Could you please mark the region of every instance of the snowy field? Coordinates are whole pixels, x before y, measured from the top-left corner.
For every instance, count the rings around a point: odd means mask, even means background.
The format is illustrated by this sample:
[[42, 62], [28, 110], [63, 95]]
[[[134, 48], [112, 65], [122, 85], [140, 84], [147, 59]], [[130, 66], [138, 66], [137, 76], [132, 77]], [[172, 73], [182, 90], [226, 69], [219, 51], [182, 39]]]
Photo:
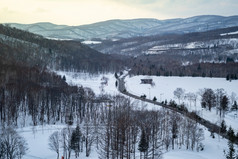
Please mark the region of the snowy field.
[[[146, 76], [136, 76], [134, 77], [129, 77], [125, 78], [127, 90], [132, 93], [138, 95], [146, 94], [149, 98], [157, 97], [158, 101], [174, 99], [173, 92], [176, 88], [180, 87], [186, 90], [186, 92], [197, 92], [203, 88], [210, 88], [214, 89], [219, 88], [224, 88], [229, 96], [232, 92], [238, 93], [238, 81], [227, 82], [225, 79], [219, 78], [202, 78], [180, 77], [152, 77], [155, 84], [154, 88], [150, 85], [144, 85], [140, 84], [140, 79]], [[50, 134], [57, 130], [60, 130], [66, 126], [62, 125], [49, 125], [44, 127], [40, 126], [33, 128], [29, 127], [18, 129], [21, 135], [26, 138], [29, 146], [28, 154], [23, 159], [56, 159], [56, 153], [50, 150], [48, 144], [48, 139]], [[186, 158], [193, 159], [224, 159], [225, 157], [223, 151], [225, 149], [227, 149], [227, 140], [220, 138], [216, 135], [215, 139], [210, 137], [210, 133], [204, 127], [205, 139], [203, 143], [205, 147], [204, 151], [199, 152], [182, 149], [177, 148], [168, 152], [165, 152], [163, 156], [164, 159], [182, 159]], [[86, 73], [58, 72], [56, 73], [62, 76], [65, 75], [67, 82], [71, 85], [76, 85], [91, 88], [98, 96], [102, 91], [102, 87], [103, 77], [108, 78], [107, 84], [103, 86], [103, 93], [115, 95], [119, 94], [118, 90], [116, 89], [115, 84], [116, 80], [113, 73], [110, 73], [102, 75], [93, 76]], [[145, 103], [137, 100], [132, 101], [141, 108], [138, 109], [160, 109], [160, 107]], [[214, 116], [209, 116], [209, 112], [203, 109], [203, 116], [208, 118], [212, 121], [215, 116], [214, 122], [217, 120], [217, 116], [214, 112]], [[230, 124], [238, 126], [236, 118], [235, 122], [233, 116], [226, 115], [226, 123], [234, 121], [234, 122]], [[92, 148], [92, 152], [88, 159], [97, 159], [98, 155], [95, 148]], [[85, 158], [85, 151], [81, 154], [80, 158]], [[200, 110], [199, 101], [196, 108], [199, 112]], [[71, 159], [75, 158], [73, 153]]]
[[[98, 95], [102, 93], [102, 86], [103, 88], [103, 92], [104, 94], [117, 95], [119, 94], [122, 95], [117, 89], [115, 83], [116, 83], [116, 79], [114, 75], [114, 73], [101, 74], [97, 75], [93, 75], [86, 73], [66, 72], [60, 71], [55, 72], [62, 77], [65, 76], [66, 78], [66, 82], [71, 85], [81, 86], [91, 88], [97, 96]], [[142, 102], [138, 100], [132, 99], [131, 100], [132, 102], [137, 105], [138, 108], [141, 109], [156, 110], [161, 108], [161, 107], [153, 105], [153, 104]], [[103, 80], [103, 76], [104, 77], [108, 78], [108, 81], [106, 85], [102, 85]], [[125, 70], [124, 74], [128, 73]]]
[[[102, 86], [103, 86], [103, 93], [114, 95], [116, 95], [119, 93], [116, 87], [115, 86], [116, 80], [113, 73], [102, 74], [96, 75], [92, 75], [87, 73], [83, 73], [67, 72], [57, 71], [59, 72], [55, 72], [59, 75], [67, 77], [66, 78], [66, 82], [70, 85], [75, 85], [80, 86], [87, 87], [92, 89], [96, 95], [98, 95], [102, 93]], [[102, 82], [104, 82], [103, 77], [107, 78], [108, 80], [107, 84], [103, 85], [102, 85]]]
[[[150, 99], [153, 99], [153, 97], [157, 97], [158, 101], [162, 101], [167, 100], [167, 101], [174, 100], [179, 103], [178, 99], [175, 98], [173, 93], [176, 88], [181, 88], [185, 90], [185, 93], [196, 93], [198, 98], [196, 105], [192, 102], [191, 106], [187, 100], [181, 100], [180, 103], [184, 103], [190, 111], [197, 111], [200, 116], [214, 123], [220, 124], [220, 117], [216, 114], [216, 110], [209, 111], [202, 108], [201, 107], [200, 97], [199, 93], [202, 89], [206, 88], [210, 88], [214, 90], [218, 89], [223, 88], [228, 96], [232, 96], [231, 95], [233, 91], [238, 96], [238, 80], [228, 81], [224, 78], [213, 78], [191, 77], [164, 77], [150, 76], [155, 84], [154, 86], [147, 84], [141, 84], [141, 79], [148, 78], [148, 76], [138, 76], [128, 77], [125, 80], [127, 90], [133, 94], [140, 96], [144, 94]], [[238, 119], [236, 113], [232, 112], [227, 114], [224, 119], [228, 126], [232, 125], [236, 132], [238, 132]]]

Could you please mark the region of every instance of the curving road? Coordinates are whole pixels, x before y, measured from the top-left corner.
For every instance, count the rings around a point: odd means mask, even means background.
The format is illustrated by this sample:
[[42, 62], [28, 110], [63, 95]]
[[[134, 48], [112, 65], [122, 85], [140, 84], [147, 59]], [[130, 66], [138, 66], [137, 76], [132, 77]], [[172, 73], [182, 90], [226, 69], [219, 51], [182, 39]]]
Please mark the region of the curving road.
[[[193, 120], [207, 128], [208, 128], [209, 131], [212, 132], [216, 133], [225, 138], [229, 140], [229, 138], [227, 134], [221, 134], [220, 131], [220, 127], [215, 124], [214, 124], [209, 121], [204, 119], [199, 116], [194, 112], [189, 112], [186, 110], [180, 107], [175, 107], [170, 105], [166, 105], [159, 102], [144, 98], [142, 98], [133, 94], [129, 93], [126, 89], [125, 85], [125, 81], [124, 80], [127, 75], [122, 76], [124, 77], [118, 78], [117, 77], [118, 85], [118, 90], [123, 94], [136, 99], [157, 105], [165, 108], [176, 112], [181, 114]], [[236, 140], [236, 144], [238, 143]]]

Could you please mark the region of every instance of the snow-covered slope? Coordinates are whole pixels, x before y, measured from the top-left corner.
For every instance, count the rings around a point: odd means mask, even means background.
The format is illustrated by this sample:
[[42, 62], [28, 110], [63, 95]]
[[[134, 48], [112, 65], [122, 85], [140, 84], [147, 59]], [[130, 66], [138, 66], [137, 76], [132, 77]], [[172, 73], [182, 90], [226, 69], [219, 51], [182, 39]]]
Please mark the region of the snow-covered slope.
[[[184, 54], [189, 54], [189, 51], [193, 50], [206, 49], [213, 49], [217, 47], [219, 44], [220, 48], [221, 46], [229, 48], [229, 49], [223, 51], [223, 54], [229, 55], [227, 54], [233, 54], [237, 51], [238, 47], [238, 38], [230, 38], [228, 39], [220, 39], [205, 41], [201, 41], [185, 43], [180, 43], [163, 45], [155, 46], [143, 52], [143, 53], [148, 54], [160, 54], [170, 50], [184, 50], [184, 51], [188, 50], [188, 52]], [[213, 52], [217, 52], [217, 49], [216, 51]]]
[[46, 37], [64, 39], [85, 39], [87, 40], [95, 38], [105, 39], [126, 38], [141, 36], [148, 36], [157, 34], [178, 33], [182, 33], [197, 32], [229, 27], [234, 26], [238, 26], [238, 16], [225, 17], [219, 16], [205, 15], [203, 16], [199, 16], [183, 19], [171, 19], [167, 20], [147, 19], [120, 20], [112, 20], [86, 25], [77, 26], [73, 26], [57, 25], [49, 23], [39, 23], [26, 25], [22, 24], [9, 24], [13, 27], [25, 30], [42, 35]]

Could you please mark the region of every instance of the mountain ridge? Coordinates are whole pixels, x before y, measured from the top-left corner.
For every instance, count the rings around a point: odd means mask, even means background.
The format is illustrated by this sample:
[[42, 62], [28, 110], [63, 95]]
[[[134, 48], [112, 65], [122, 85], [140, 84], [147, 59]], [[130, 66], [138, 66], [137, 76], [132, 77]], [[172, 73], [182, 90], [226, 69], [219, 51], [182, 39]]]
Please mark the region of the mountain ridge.
[[149, 36], [159, 34], [169, 34], [174, 33], [179, 34], [205, 31], [234, 26], [238, 26], [238, 15], [230, 16], [206, 15], [201, 15], [187, 18], [176, 18], [172, 19], [160, 20], [152, 18], [144, 18], [123, 20], [119, 19], [110, 20], [83, 25], [76, 26], [58, 25], [51, 23], [47, 22], [43, 22], [31, 24], [26, 24], [8, 23], [10, 26], [29, 31], [49, 38], [66, 39], [81, 39], [88, 40], [97, 38], [102, 39], [115, 39], [128, 38], [142, 36]]

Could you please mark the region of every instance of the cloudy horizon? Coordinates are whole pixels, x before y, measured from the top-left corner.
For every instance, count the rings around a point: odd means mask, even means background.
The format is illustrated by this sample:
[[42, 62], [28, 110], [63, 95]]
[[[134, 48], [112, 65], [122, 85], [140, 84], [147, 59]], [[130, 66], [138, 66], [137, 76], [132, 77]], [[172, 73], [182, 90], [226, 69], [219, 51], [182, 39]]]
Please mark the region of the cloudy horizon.
[[0, 0], [0, 23], [20, 23], [27, 24], [41, 22], [50, 22], [55, 24], [74, 25], [80, 25], [87, 24], [114, 19], [124, 19], [147, 18], [153, 18], [162, 20], [167, 19], [180, 18], [184, 18], [201, 15], [214, 15], [227, 16], [238, 15], [238, 1], [236, 0], [163, 0], [90, 0], [20, 0], [22, 1], [14, 0]]

